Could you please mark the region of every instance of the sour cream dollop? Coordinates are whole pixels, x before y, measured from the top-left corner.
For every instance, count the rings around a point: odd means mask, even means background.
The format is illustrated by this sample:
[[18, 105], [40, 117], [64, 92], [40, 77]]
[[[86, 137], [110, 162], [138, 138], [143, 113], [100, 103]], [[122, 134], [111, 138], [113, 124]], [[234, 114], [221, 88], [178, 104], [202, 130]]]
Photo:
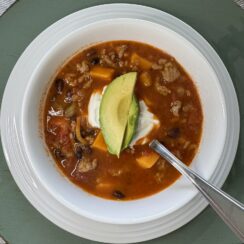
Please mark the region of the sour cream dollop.
[[[148, 141], [146, 137], [152, 131], [155, 126], [159, 126], [160, 124], [159, 120], [158, 120], [154, 114], [150, 112], [147, 106], [143, 100], [142, 99], [139, 103], [140, 111], [138, 121], [138, 125], [134, 136], [130, 144], [130, 147], [133, 147], [140, 139], [140, 144], [144, 144]], [[100, 128], [99, 117], [99, 110], [102, 97], [103, 94], [106, 88], [107, 87], [105, 87], [102, 92], [95, 92], [91, 95], [90, 100], [88, 106], [88, 120], [89, 124], [93, 127]]]

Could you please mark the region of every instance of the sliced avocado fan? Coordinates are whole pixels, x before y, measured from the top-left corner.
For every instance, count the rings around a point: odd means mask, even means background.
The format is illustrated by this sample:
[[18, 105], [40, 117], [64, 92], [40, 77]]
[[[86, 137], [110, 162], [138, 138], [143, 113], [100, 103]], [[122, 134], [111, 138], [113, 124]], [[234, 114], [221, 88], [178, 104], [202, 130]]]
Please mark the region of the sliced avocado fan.
[[133, 94], [131, 105], [129, 110], [127, 126], [126, 127], [125, 133], [123, 141], [122, 150], [128, 147], [130, 143], [131, 142], [134, 135], [135, 134], [138, 123], [139, 113], [139, 104], [137, 98]]
[[[103, 136], [109, 152], [119, 157], [123, 144], [128, 121], [129, 114], [135, 85], [137, 76], [137, 72], [132, 72], [125, 74], [118, 77], [111, 82], [106, 89], [103, 95], [100, 106], [99, 114], [101, 129]], [[125, 144], [123, 145], [127, 144], [130, 139], [128, 135]]]

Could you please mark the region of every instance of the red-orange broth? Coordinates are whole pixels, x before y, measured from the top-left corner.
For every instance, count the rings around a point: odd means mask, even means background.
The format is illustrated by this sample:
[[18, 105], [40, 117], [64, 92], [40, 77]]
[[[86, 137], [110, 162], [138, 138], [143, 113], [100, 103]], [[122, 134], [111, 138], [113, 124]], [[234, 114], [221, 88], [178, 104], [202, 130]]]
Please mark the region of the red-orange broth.
[[[94, 90], [102, 90], [104, 86], [109, 84], [114, 78], [128, 72], [136, 71], [138, 75], [135, 90], [135, 94], [138, 100], [144, 100], [149, 109], [160, 121], [160, 126], [148, 135], [149, 139], [157, 138], [162, 143], [187, 165], [191, 163], [198, 149], [201, 137], [203, 116], [199, 95], [191, 78], [174, 58], [160, 50], [147, 44], [131, 41], [112, 41], [95, 45], [83, 50], [70, 59], [58, 72], [53, 81], [45, 100], [44, 117], [43, 115], [45, 141], [56, 163], [63, 173], [74, 183], [86, 191], [103, 198], [112, 199], [128, 200], [142, 198], [157, 193], [172, 184], [179, 177], [179, 173], [163, 159], [158, 159], [151, 168], [144, 168], [139, 165], [136, 159], [152, 152], [147, 143], [143, 145], [135, 145], [133, 149], [129, 148], [122, 151], [119, 158], [105, 151], [92, 147], [94, 141], [100, 130], [89, 125], [87, 118], [89, 99]], [[106, 80], [91, 75], [94, 67], [111, 68], [114, 72], [110, 80]], [[77, 138], [76, 129], [79, 125], [80, 136], [86, 141], [85, 145]], [[138, 58], [133, 61], [133, 56]]]

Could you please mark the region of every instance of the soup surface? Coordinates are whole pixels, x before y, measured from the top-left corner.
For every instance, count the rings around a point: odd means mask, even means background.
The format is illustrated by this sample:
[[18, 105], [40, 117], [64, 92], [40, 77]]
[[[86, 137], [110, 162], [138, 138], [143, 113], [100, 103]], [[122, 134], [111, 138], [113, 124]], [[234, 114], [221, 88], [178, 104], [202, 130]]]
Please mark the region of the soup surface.
[[[128, 200], [141, 198], [158, 192], [169, 186], [179, 177], [179, 173], [163, 159], [159, 158], [148, 146], [150, 141], [155, 138], [160, 141], [188, 166], [197, 152], [201, 137], [203, 117], [199, 96], [193, 82], [189, 76], [174, 58], [156, 48], [146, 44], [129, 41], [112, 41], [98, 44], [83, 50], [66, 62], [56, 75], [45, 99], [45, 107], [43, 116], [45, 141], [56, 163], [66, 177], [86, 191], [103, 198], [112, 199]], [[118, 157], [109, 153], [104, 142], [100, 129], [97, 109], [105, 88], [114, 78], [132, 71], [138, 72], [134, 93], [140, 105], [140, 110], [137, 128], [137, 134], [142, 135], [134, 139], [130, 146], [123, 150]], [[91, 99], [97, 93], [98, 99]], [[142, 114], [143, 108], [147, 113]], [[144, 130], [144, 134], [138, 130]], [[113, 94], [115, 99], [117, 94]]]

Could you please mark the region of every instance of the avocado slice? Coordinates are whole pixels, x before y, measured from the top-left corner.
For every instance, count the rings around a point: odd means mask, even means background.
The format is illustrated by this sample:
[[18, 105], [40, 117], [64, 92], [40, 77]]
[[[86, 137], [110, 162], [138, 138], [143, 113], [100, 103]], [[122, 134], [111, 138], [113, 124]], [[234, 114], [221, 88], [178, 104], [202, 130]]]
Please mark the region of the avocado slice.
[[103, 136], [109, 152], [118, 156], [119, 157], [120, 152], [122, 148], [123, 141], [128, 119], [129, 112], [137, 76], [137, 72], [131, 72], [120, 76], [113, 80], [107, 87], [103, 95], [100, 106], [99, 114], [101, 129]]
[[122, 148], [122, 150], [128, 147], [135, 133], [137, 127], [139, 114], [139, 106], [137, 98], [133, 94], [131, 105], [129, 111], [128, 120], [124, 137]]

